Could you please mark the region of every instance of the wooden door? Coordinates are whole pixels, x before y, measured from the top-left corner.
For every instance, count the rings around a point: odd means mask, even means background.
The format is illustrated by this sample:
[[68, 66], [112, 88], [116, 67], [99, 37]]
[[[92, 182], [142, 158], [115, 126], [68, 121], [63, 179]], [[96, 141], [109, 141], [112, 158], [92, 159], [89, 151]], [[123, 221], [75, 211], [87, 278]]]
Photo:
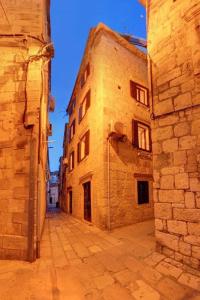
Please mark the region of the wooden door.
[[89, 182], [87, 182], [83, 184], [84, 194], [84, 219], [90, 222], [91, 222], [91, 183]]

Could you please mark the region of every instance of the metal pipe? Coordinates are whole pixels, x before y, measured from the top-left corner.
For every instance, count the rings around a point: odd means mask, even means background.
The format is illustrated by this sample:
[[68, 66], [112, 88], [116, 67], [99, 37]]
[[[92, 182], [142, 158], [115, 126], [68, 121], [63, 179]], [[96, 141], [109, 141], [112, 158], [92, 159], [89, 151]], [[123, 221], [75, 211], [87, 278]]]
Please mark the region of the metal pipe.
[[108, 202], [107, 200], [108, 208], [108, 224], [107, 224], [109, 232], [111, 229], [111, 224], [110, 207], [110, 134], [107, 138], [107, 152], [108, 150], [107, 154], [108, 158], [107, 171], [107, 187], [108, 187], [107, 194]]

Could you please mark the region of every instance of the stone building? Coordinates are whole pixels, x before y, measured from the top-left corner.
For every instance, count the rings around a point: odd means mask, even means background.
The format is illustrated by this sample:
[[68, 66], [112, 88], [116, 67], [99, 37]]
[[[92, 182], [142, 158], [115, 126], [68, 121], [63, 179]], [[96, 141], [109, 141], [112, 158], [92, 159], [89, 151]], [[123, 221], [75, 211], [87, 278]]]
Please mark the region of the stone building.
[[200, 4], [199, 0], [186, 1], [155, 0], [147, 1], [148, 25], [148, 38], [149, 72], [151, 95], [152, 132], [153, 152], [154, 186], [155, 215], [156, 235], [160, 251], [178, 261], [183, 263], [186, 269], [193, 268], [200, 269]]
[[50, 77], [50, 61], [53, 51], [50, 41], [49, 1], [45, 0], [24, 1], [18, 0], [13, 1], [5, 0], [0, 5], [0, 259], [17, 259], [33, 261], [39, 256], [40, 244], [40, 238], [43, 226], [46, 209], [46, 192], [47, 156], [47, 136], [51, 131], [51, 127], [48, 121], [48, 106], [53, 103], [49, 99]]
[[111, 30], [102, 23], [95, 28], [91, 30], [72, 96], [67, 109], [69, 116], [68, 135], [65, 135], [66, 142], [64, 144], [67, 149], [63, 162], [68, 165], [66, 169], [67, 196], [64, 200], [68, 212], [79, 218], [93, 223], [99, 227], [108, 229], [141, 221], [153, 217], [152, 190], [152, 174], [151, 141], [148, 91], [147, 86], [147, 62], [146, 55], [138, 49], [122, 36]]
[[58, 207], [59, 195], [59, 172], [57, 171], [53, 171], [55, 172], [50, 172], [49, 186], [48, 195], [48, 203], [47, 201], [48, 208], [53, 208]]

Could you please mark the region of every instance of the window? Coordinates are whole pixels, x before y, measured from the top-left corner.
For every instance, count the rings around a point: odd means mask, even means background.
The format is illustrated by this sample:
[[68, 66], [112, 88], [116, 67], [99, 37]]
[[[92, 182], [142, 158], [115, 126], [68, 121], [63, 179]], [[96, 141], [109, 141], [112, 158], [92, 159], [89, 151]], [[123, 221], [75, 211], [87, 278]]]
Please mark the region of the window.
[[69, 158], [69, 171], [72, 171], [74, 168], [74, 151], [70, 153]]
[[139, 206], [141, 204], [149, 203], [149, 182], [147, 181], [137, 181], [137, 190], [138, 198], [138, 202]]
[[90, 105], [90, 92], [89, 90], [85, 97], [81, 105], [80, 104], [79, 113], [79, 124], [85, 115]]
[[132, 128], [133, 134], [133, 145], [139, 149], [147, 151], [151, 151], [151, 136], [150, 127], [144, 123], [133, 120], [132, 124], [133, 130]]
[[90, 134], [89, 129], [84, 136], [82, 138], [78, 144], [77, 149], [77, 158], [78, 162], [82, 161], [88, 154], [89, 156], [89, 138]]
[[68, 110], [69, 116], [71, 116], [75, 108], [76, 104], [76, 98], [74, 98], [71, 103]]
[[69, 128], [69, 142], [70, 142], [75, 134], [75, 121], [74, 119], [70, 127]]
[[139, 102], [145, 105], [145, 106], [149, 106], [149, 93], [147, 88], [135, 82], [131, 81], [130, 80], [131, 96], [134, 98]]
[[90, 74], [90, 67], [89, 63], [88, 63], [80, 79], [80, 83], [81, 87], [82, 88], [86, 82], [87, 79]]

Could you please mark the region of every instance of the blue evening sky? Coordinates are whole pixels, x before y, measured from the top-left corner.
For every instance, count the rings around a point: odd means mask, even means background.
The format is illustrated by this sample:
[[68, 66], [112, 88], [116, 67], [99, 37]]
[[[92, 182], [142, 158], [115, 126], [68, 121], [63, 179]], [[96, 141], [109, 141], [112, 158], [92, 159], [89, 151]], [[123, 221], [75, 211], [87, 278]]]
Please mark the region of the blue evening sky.
[[55, 49], [55, 57], [52, 62], [52, 94], [56, 100], [56, 108], [54, 113], [50, 113], [50, 119], [53, 125], [53, 136], [48, 139], [56, 141], [48, 145], [54, 148], [49, 148], [50, 154], [50, 167], [52, 172], [59, 168], [59, 158], [62, 154], [62, 150], [64, 129], [64, 125], [68, 120], [66, 113], [66, 108], [71, 95], [78, 71], [90, 28], [96, 26], [99, 22], [103, 22], [112, 29], [118, 32], [131, 34], [145, 38], [146, 32], [145, 9], [139, 4], [137, 0], [102, 0], [98, 1], [92, 0], [66, 0], [62, 1], [56, 0], [51, 0], [51, 23], [52, 39]]

